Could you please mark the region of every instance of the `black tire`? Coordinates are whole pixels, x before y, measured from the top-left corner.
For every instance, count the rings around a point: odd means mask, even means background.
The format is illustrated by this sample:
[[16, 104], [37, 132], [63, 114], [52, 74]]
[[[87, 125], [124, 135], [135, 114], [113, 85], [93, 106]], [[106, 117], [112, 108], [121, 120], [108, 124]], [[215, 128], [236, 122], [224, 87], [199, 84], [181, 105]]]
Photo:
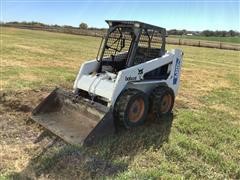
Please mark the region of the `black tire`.
[[160, 86], [153, 89], [153, 90], [150, 96], [150, 112], [153, 116], [155, 118], [159, 119], [161, 116], [168, 115], [171, 113], [174, 105], [175, 98], [174, 93], [172, 89], [166, 86]]
[[149, 107], [148, 96], [143, 92], [139, 90], [135, 89], [128, 89], [123, 92], [120, 95], [115, 104], [114, 112], [114, 116], [118, 122], [119, 123], [123, 123], [126, 128], [130, 128], [138, 126], [143, 124], [145, 121], [147, 117]]

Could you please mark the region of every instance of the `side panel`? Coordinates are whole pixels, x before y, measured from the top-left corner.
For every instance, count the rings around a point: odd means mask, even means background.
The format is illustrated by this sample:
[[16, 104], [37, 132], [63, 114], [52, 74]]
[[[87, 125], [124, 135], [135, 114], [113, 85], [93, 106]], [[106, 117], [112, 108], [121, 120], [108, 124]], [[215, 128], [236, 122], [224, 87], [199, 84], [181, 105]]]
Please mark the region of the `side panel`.
[[112, 94], [114, 90], [114, 82], [113, 80], [109, 80], [109, 76], [106, 74], [101, 74], [99, 75], [82, 75], [77, 82], [76, 87], [85, 91], [86, 91], [93, 96], [97, 95], [103, 97], [107, 99], [107, 103], [111, 101]]
[[173, 58], [169, 76], [168, 77], [166, 80], [152, 80], [144, 81], [132, 82], [127, 86], [130, 88], [134, 87], [138, 89], [143, 91], [148, 94], [153, 88], [160, 85], [160, 84], [165, 85], [166, 85], [171, 88], [174, 92], [174, 95], [177, 96], [179, 87], [180, 85], [180, 77], [182, 62], [182, 55], [183, 57], [182, 51], [176, 49], [175, 51], [174, 49], [174, 56]]
[[80, 79], [82, 75], [87, 74], [88, 74], [97, 70], [99, 66], [100, 63], [98, 61], [94, 60], [89, 60], [91, 61], [88, 61], [82, 64], [80, 68], [79, 72], [75, 80], [73, 88], [75, 91], [77, 88], [77, 84]]
[[[172, 88], [176, 96], [178, 90], [180, 73], [182, 60], [182, 51], [177, 49], [175, 50], [171, 50], [173, 51], [167, 53], [163, 56], [161, 58], [157, 58], [147, 62], [134, 66], [124, 70], [120, 71], [116, 80], [113, 94], [112, 99], [112, 104], [113, 106], [117, 98], [122, 91], [122, 90], [126, 88], [129, 83], [139, 83], [140, 86], [153, 86], [152, 84], [165, 83], [170, 87]], [[171, 71], [171, 72], [167, 80], [151, 81], [144, 81], [143, 77], [145, 73], [146, 73], [171, 62], [172, 62]], [[143, 89], [147, 89], [148, 88], [144, 87]], [[178, 61], [178, 62], [176, 65], [176, 61]], [[145, 85], [148, 84], [149, 82], [149, 85]], [[173, 81], [174, 78], [174, 83]]]
[[180, 81], [181, 69], [183, 58], [183, 52], [179, 49], [175, 49], [174, 52], [174, 59], [171, 72], [169, 78], [168, 77], [167, 82], [168, 86], [172, 88], [174, 92], [175, 96], [177, 96], [179, 87], [180, 85]]

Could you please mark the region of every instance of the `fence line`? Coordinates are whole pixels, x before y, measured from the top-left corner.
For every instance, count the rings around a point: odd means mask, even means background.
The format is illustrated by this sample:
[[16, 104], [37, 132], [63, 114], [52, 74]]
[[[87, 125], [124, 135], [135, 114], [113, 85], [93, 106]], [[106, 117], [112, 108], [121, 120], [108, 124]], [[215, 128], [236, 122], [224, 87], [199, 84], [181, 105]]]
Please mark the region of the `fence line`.
[[[200, 47], [214, 48], [221, 49], [233, 50], [240, 51], [240, 44], [227, 43], [223, 42], [212, 41], [202, 40], [182, 39], [180, 38], [167, 38], [166, 41], [168, 44], [179, 45], [193, 46]], [[43, 27], [23, 26], [15, 25], [17, 26], [9, 25], [3, 25], [6, 27], [11, 27], [24, 29], [39, 30], [54, 32], [66, 33], [70, 34], [79, 35], [90, 36], [97, 37], [101, 37], [104, 35], [105, 31], [101, 30], [87, 30], [76, 28], [69, 28], [47, 27]]]
[[199, 47], [216, 48], [220, 49], [235, 50], [240, 51], [240, 44], [234, 44], [222, 42], [212, 41], [203, 40], [199, 40], [183, 39], [167, 38], [167, 43], [170, 44], [181, 45], [194, 46]]

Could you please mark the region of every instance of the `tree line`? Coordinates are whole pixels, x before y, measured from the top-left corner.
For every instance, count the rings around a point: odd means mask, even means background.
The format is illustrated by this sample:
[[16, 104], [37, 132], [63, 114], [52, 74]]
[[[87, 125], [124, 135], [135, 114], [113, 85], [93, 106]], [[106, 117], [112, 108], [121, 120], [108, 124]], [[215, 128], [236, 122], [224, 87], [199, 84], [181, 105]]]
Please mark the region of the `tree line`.
[[181, 30], [171, 29], [173, 30], [168, 30], [168, 35], [181, 35], [179, 36], [186, 35], [196, 35], [205, 36], [209, 37], [207, 36], [225, 37], [229, 37], [240, 36], [240, 33], [237, 31], [232, 30], [226, 31], [214, 31], [210, 30], [196, 31]]
[[[231, 30], [227, 31], [214, 31], [210, 30], [196, 31], [182, 30], [172, 29], [167, 31], [168, 35], [181, 35], [179, 36], [186, 35], [191, 35], [208, 36], [225, 37], [229, 37], [240, 36], [240, 32], [238, 31]], [[31, 22], [25, 22], [27, 21], [20, 22], [16, 21], [12, 21], [10, 22], [0, 22], [1, 25], [21, 26], [38, 27], [43, 27], [41, 28], [48, 27], [61, 28], [78, 29], [76, 28], [87, 30], [100, 30], [104, 31], [106, 30], [105, 28], [101, 28], [89, 27], [88, 24], [83, 22], [79, 24], [79, 27], [75, 27], [67, 25], [60, 26], [55, 24], [56, 25], [50, 25], [38, 22], [33, 21]]]

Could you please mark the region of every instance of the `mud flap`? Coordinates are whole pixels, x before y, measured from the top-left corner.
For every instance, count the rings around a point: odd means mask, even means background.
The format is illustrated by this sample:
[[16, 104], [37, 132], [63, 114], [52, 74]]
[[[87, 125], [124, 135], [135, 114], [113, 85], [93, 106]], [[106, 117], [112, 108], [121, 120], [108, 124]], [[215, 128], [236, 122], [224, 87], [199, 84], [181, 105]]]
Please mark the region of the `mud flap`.
[[32, 113], [31, 118], [38, 123], [67, 142], [74, 145], [90, 144], [96, 140], [104, 136], [114, 133], [116, 129], [111, 110], [100, 104], [96, 103], [93, 104], [86, 100], [82, 98], [75, 101], [75, 97], [73, 93], [67, 92], [61, 89], [57, 88], [45, 99], [34, 109]]

